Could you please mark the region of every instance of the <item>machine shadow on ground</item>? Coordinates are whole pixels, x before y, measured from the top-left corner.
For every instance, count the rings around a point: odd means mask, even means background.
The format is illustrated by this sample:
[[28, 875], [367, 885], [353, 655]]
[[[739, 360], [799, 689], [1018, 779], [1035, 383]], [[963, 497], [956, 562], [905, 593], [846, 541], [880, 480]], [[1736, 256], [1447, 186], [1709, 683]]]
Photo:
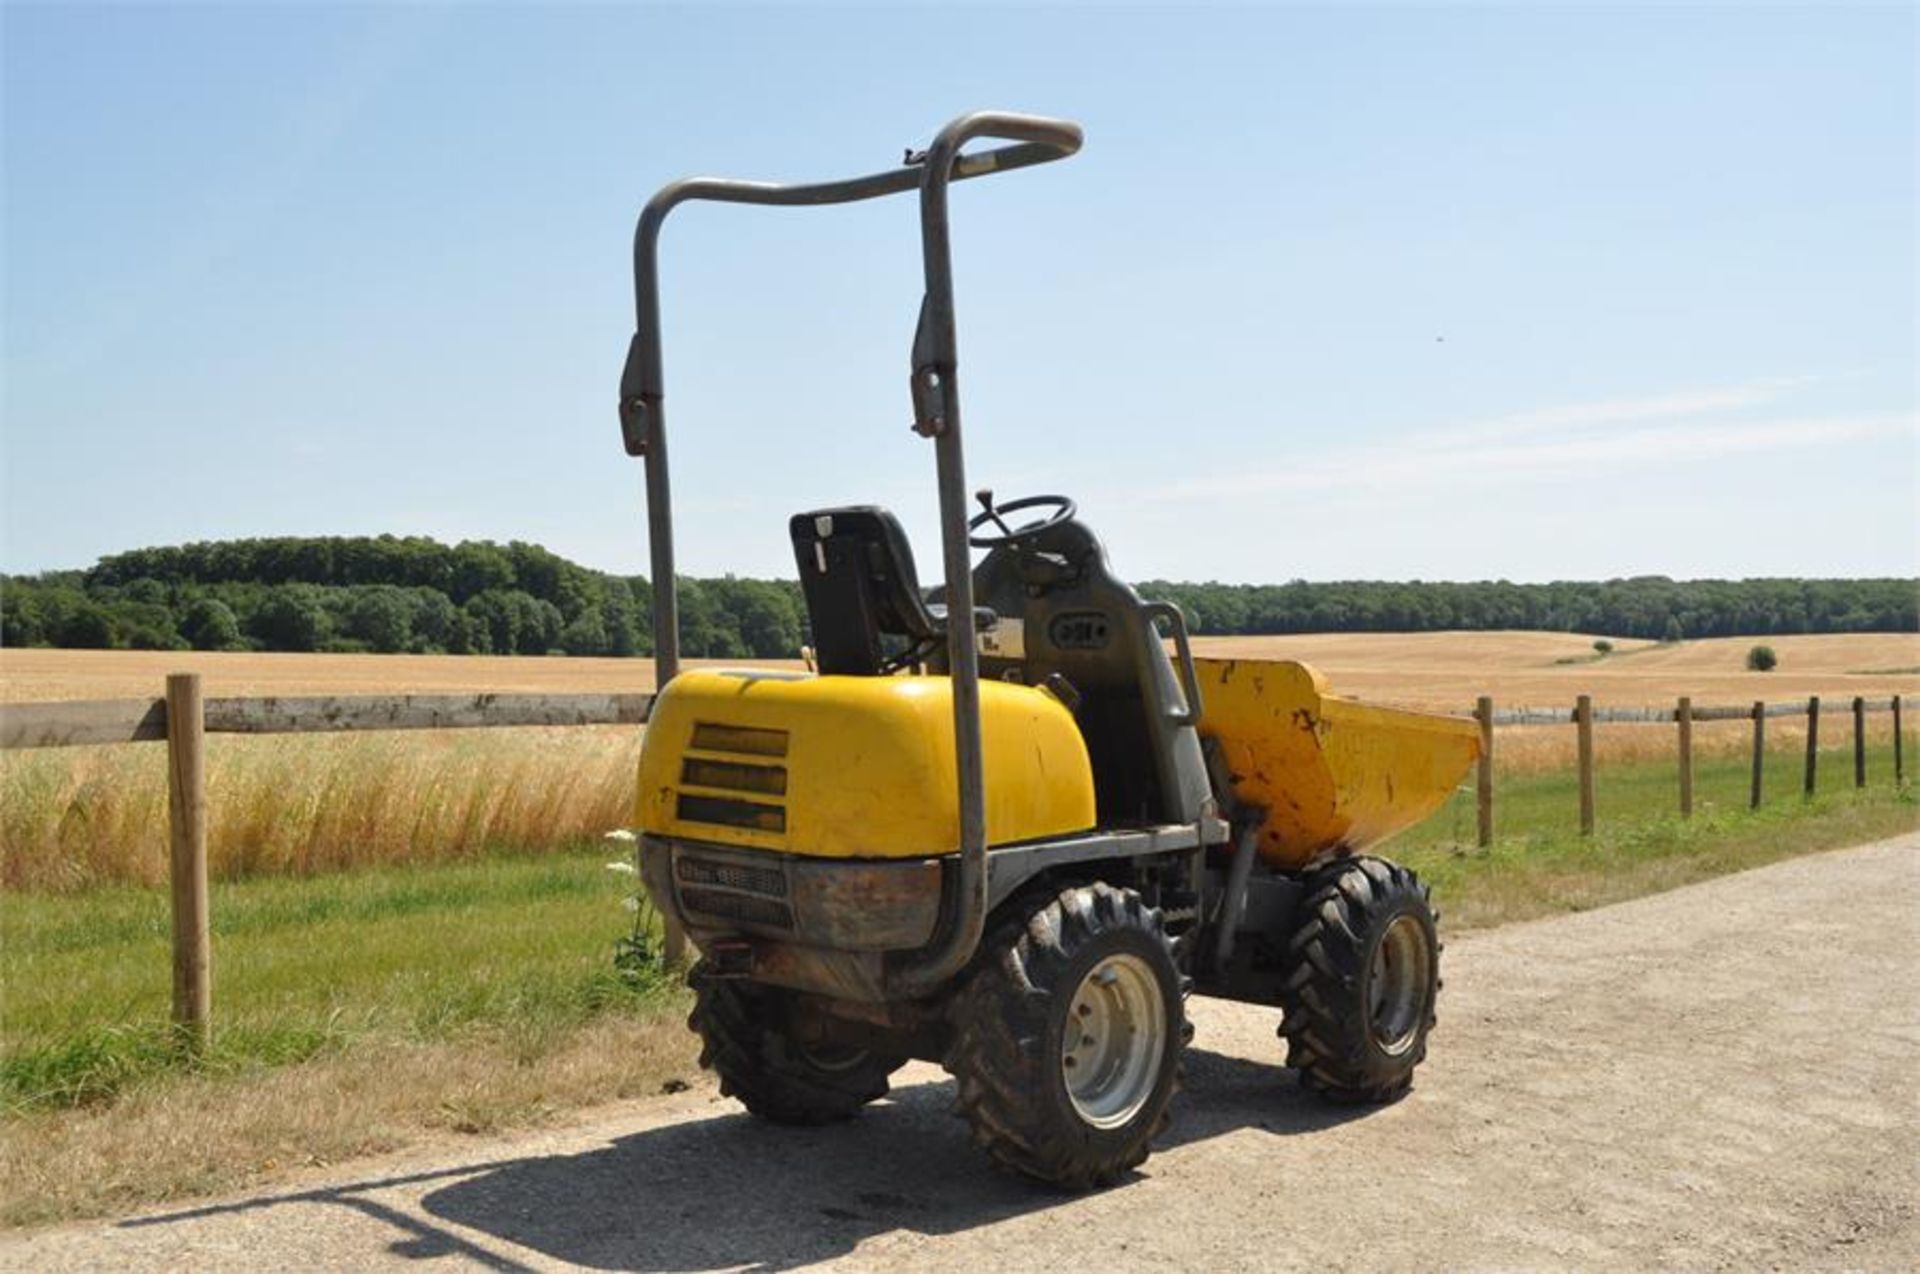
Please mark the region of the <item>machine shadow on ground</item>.
[[[1070, 1203], [1078, 1196], [1023, 1182], [996, 1170], [971, 1145], [962, 1124], [950, 1115], [954, 1092], [949, 1081], [904, 1086], [848, 1123], [816, 1129], [778, 1128], [753, 1119], [731, 1102], [716, 1103], [717, 1114], [647, 1130], [580, 1153], [512, 1159], [215, 1205], [124, 1222], [130, 1228], [287, 1205], [344, 1207], [381, 1221], [398, 1231], [386, 1254], [426, 1260], [449, 1256], [501, 1271], [526, 1268], [467, 1236], [491, 1236], [554, 1260], [600, 1269], [682, 1271], [725, 1269], [783, 1270], [843, 1255], [869, 1237], [899, 1231], [939, 1237]], [[1329, 1106], [1301, 1091], [1290, 1071], [1192, 1047], [1186, 1051], [1186, 1091], [1176, 1100], [1173, 1125], [1155, 1147], [1159, 1153], [1243, 1129], [1285, 1136], [1319, 1131], [1367, 1114], [1367, 1108]], [[412, 1204], [385, 1194], [439, 1179], [449, 1181]]]
[[[951, 1115], [951, 1083], [922, 1083], [903, 1088], [850, 1123], [818, 1129], [779, 1129], [737, 1112], [637, 1133], [583, 1154], [507, 1162], [427, 1194], [420, 1205], [432, 1217], [506, 1240], [551, 1258], [599, 1268], [643, 1270], [786, 1269], [844, 1254], [868, 1237], [900, 1230], [931, 1236], [949, 1234], [1061, 1205], [1077, 1197], [1015, 1179], [996, 1170], [972, 1147], [963, 1125]], [[1247, 1128], [1285, 1136], [1328, 1128], [1364, 1113], [1363, 1109], [1331, 1107], [1301, 1092], [1289, 1071], [1195, 1048], [1186, 1054], [1187, 1088], [1159, 1152]]]
[[[778, 1129], [739, 1112], [650, 1130], [580, 1154], [507, 1162], [426, 1195], [421, 1208], [435, 1218], [506, 1240], [551, 1258], [597, 1268], [631, 1270], [787, 1269], [845, 1254], [866, 1238], [894, 1231], [943, 1236], [1061, 1205], [1078, 1196], [1023, 1182], [998, 1171], [971, 1145], [964, 1126], [951, 1115], [952, 1084], [924, 1083], [902, 1088], [849, 1123], [818, 1129]], [[1364, 1113], [1364, 1109], [1331, 1107], [1300, 1091], [1290, 1071], [1192, 1048], [1186, 1054], [1187, 1087], [1159, 1152], [1246, 1128], [1285, 1135], [1322, 1130]]]

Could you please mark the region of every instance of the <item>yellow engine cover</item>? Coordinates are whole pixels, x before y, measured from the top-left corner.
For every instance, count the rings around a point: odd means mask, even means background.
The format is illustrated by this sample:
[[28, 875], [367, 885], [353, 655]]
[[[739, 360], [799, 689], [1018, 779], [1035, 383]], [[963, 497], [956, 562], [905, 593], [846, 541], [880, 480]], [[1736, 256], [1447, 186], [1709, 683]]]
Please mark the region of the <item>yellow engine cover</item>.
[[[721, 670], [680, 672], [654, 701], [639, 765], [636, 825], [642, 832], [812, 856], [897, 858], [933, 856], [958, 851], [959, 829], [950, 680], [941, 676], [854, 677]], [[985, 681], [980, 685], [988, 843], [1005, 844], [1089, 830], [1095, 822], [1095, 796], [1086, 746], [1070, 713], [1045, 690]]]

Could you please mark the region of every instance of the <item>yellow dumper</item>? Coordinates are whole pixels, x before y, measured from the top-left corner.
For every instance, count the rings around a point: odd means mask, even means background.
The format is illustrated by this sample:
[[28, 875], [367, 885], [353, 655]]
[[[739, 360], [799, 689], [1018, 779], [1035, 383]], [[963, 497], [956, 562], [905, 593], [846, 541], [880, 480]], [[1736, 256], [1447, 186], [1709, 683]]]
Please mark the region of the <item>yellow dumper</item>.
[[1265, 813], [1257, 831], [1259, 856], [1278, 867], [1298, 869], [1329, 852], [1359, 853], [1424, 820], [1446, 802], [1479, 755], [1478, 727], [1472, 720], [1367, 705], [1331, 694], [1323, 675], [1303, 663], [1246, 659], [1197, 659], [1196, 664], [1206, 709], [1198, 727], [1203, 737], [1216, 740], [1236, 799]]
[[[1389, 1101], [1408, 1091], [1435, 1018], [1439, 947], [1428, 891], [1410, 870], [1365, 852], [1435, 810], [1475, 759], [1473, 723], [1348, 702], [1300, 664], [1194, 658], [1180, 610], [1142, 597], [1111, 566], [1101, 540], [1064, 495], [968, 499], [964, 470], [947, 208], [949, 183], [1034, 166], [1076, 153], [1082, 133], [1068, 122], [987, 111], [957, 118], [902, 166], [846, 180], [796, 186], [697, 178], [665, 186], [643, 211], [635, 237], [636, 326], [620, 388], [625, 449], [646, 460], [658, 696], [643, 744], [635, 816], [648, 891], [698, 948], [691, 1022], [724, 1091], [773, 1123], [808, 1124], [847, 1118], [888, 1091], [888, 1076], [910, 1057], [938, 1061], [956, 1077], [957, 1110], [996, 1163], [1069, 1188], [1114, 1182], [1146, 1159], [1178, 1082], [1188, 991], [1276, 1006], [1296, 1082], [1334, 1101]], [[934, 446], [941, 522], [941, 585], [923, 590], [907, 535], [886, 509], [857, 504], [796, 513], [786, 526], [807, 607], [811, 673], [680, 669], [656, 251], [664, 218], [688, 200], [813, 207], [897, 193], [919, 200], [925, 289], [909, 365], [913, 429]]]

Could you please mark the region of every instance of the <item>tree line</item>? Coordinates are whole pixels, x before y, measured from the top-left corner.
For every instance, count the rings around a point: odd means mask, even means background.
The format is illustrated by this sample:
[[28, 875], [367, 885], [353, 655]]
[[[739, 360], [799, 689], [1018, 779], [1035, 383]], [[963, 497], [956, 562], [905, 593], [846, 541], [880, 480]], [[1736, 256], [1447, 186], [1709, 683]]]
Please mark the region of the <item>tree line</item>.
[[[103, 558], [89, 570], [0, 577], [0, 641], [9, 646], [401, 653], [650, 655], [652, 587], [644, 577], [623, 577], [585, 568], [532, 543], [469, 541], [450, 546], [428, 538], [387, 536], [244, 539], [135, 550]], [[800, 646], [804, 612], [796, 582], [726, 579], [680, 581], [683, 646], [689, 654], [725, 658], [793, 656]]]
[[1909, 579], [1809, 579], [1775, 578], [1677, 581], [1658, 575], [1593, 582], [1573, 581], [1542, 584], [1354, 581], [1271, 585], [1197, 584], [1150, 580], [1140, 585], [1142, 594], [1179, 604], [1194, 631], [1240, 634], [1524, 629], [1589, 633], [1667, 641], [1708, 637], [1815, 633], [1920, 631], [1920, 581]]
[[[140, 549], [103, 558], [92, 569], [0, 577], [0, 643], [11, 646], [106, 648], [635, 656], [651, 654], [652, 590], [647, 578], [592, 571], [532, 543], [469, 541], [449, 546], [429, 538], [388, 536], [247, 539]], [[1657, 640], [1818, 632], [1920, 631], [1920, 580], [1671, 580], [1661, 576], [1542, 584], [1361, 581], [1264, 585], [1147, 581], [1141, 593], [1180, 605], [1195, 632], [1230, 634], [1516, 628], [1600, 633]], [[683, 654], [712, 658], [793, 657], [805, 639], [805, 607], [797, 581], [727, 578], [679, 580]]]

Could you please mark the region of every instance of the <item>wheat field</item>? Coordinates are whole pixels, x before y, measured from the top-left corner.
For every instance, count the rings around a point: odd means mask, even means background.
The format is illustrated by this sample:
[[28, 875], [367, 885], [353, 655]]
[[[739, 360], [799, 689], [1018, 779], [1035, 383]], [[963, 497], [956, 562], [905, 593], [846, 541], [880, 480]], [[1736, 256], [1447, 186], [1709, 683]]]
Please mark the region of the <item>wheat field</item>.
[[[459, 861], [502, 848], [538, 851], [582, 842], [626, 822], [641, 732], [623, 726], [286, 737], [216, 737], [209, 743], [210, 863], [221, 877], [328, 871], [378, 863]], [[1822, 696], [1838, 714], [1854, 694], [1920, 696], [1920, 635], [1872, 634], [1770, 638], [1781, 664], [1769, 675], [1745, 672], [1742, 660], [1755, 639], [1722, 639], [1661, 646], [1618, 640], [1614, 654], [1595, 661], [1589, 636], [1522, 632], [1200, 638], [1194, 644], [1204, 656], [1303, 659], [1323, 669], [1338, 692], [1368, 700], [1464, 714], [1482, 692], [1504, 707], [1565, 707], [1583, 691], [1604, 707], [1668, 706], [1684, 692], [1701, 705]], [[0, 651], [0, 702], [156, 696], [168, 671], [199, 671], [211, 696], [442, 692], [635, 692], [654, 685], [650, 660], [606, 659], [26, 650]], [[165, 756], [157, 743], [0, 754], [0, 888], [70, 890], [113, 881], [156, 883], [166, 875]], [[1497, 767], [1508, 774], [1569, 765], [1575, 744], [1571, 727], [1512, 727], [1496, 737]], [[1613, 724], [1598, 729], [1599, 764], [1671, 755], [1672, 727]], [[1708, 755], [1744, 750], [1749, 736], [1744, 722], [1698, 726], [1698, 747]], [[1768, 742], [1779, 750], [1803, 745], [1802, 721], [1770, 721]], [[1848, 724], [1837, 714], [1822, 724], [1827, 742], [1839, 741]], [[1891, 729], [1883, 714], [1869, 719], [1876, 741]]]
[[[1589, 693], [1601, 707], [1671, 707], [1677, 695], [1691, 695], [1698, 705], [1804, 698], [1813, 694], [1834, 697], [1920, 693], [1920, 634], [1849, 634], [1722, 638], [1663, 644], [1616, 638], [1614, 653], [1596, 659], [1592, 635], [1501, 631], [1403, 634], [1341, 634], [1195, 639], [1196, 653], [1212, 656], [1303, 660], [1323, 670], [1340, 694], [1436, 711], [1467, 712], [1478, 695], [1493, 695], [1499, 707], [1569, 707], [1577, 694]], [[1777, 669], [1765, 674], [1745, 671], [1745, 653], [1759, 643], [1770, 646], [1780, 658]]]
[[[1580, 692], [1606, 707], [1670, 706], [1677, 695], [1690, 693], [1699, 704], [1862, 694], [1920, 693], [1920, 634], [1849, 634], [1724, 638], [1662, 644], [1618, 638], [1612, 655], [1596, 660], [1592, 635], [1518, 631], [1393, 634], [1357, 633], [1195, 638], [1195, 651], [1202, 656], [1304, 660], [1324, 671], [1340, 694], [1437, 711], [1466, 712], [1477, 695], [1492, 694], [1502, 706], [1565, 706]], [[480, 656], [305, 654], [7, 649], [0, 652], [0, 702], [157, 696], [167, 672], [200, 671], [209, 696], [487, 691], [540, 693], [645, 692], [655, 685], [649, 659]], [[1777, 670], [1764, 674], [1744, 671], [1745, 653], [1754, 644], [1770, 645], [1780, 658]], [[738, 661], [770, 667], [799, 667], [796, 661]]]
[[[1851, 698], [1920, 697], [1920, 634], [1831, 634], [1703, 639], [1666, 645], [1615, 637], [1613, 653], [1597, 657], [1593, 635], [1515, 631], [1198, 638], [1195, 653], [1211, 656], [1303, 660], [1326, 672], [1334, 691], [1351, 697], [1438, 712], [1469, 713], [1478, 695], [1492, 695], [1497, 709], [1570, 709], [1579, 694], [1591, 694], [1596, 708], [1671, 709], [1680, 695], [1690, 695], [1696, 707], [1822, 699], [1821, 738], [1831, 745], [1850, 729]], [[1502, 727], [1495, 736], [1496, 769], [1502, 772], [1534, 772], [1573, 765], [1577, 743], [1571, 726]], [[1672, 756], [1677, 745], [1672, 725], [1602, 724], [1594, 728], [1597, 765]], [[1750, 727], [1743, 721], [1696, 724], [1695, 747], [1704, 756], [1739, 754], [1751, 747]], [[1807, 733], [1804, 718], [1775, 718], [1766, 725], [1771, 750], [1803, 749]], [[1744, 667], [1749, 648], [1770, 645], [1780, 660], [1773, 672], [1755, 674]], [[1891, 740], [1891, 717], [1882, 713], [1867, 717], [1870, 743]]]

